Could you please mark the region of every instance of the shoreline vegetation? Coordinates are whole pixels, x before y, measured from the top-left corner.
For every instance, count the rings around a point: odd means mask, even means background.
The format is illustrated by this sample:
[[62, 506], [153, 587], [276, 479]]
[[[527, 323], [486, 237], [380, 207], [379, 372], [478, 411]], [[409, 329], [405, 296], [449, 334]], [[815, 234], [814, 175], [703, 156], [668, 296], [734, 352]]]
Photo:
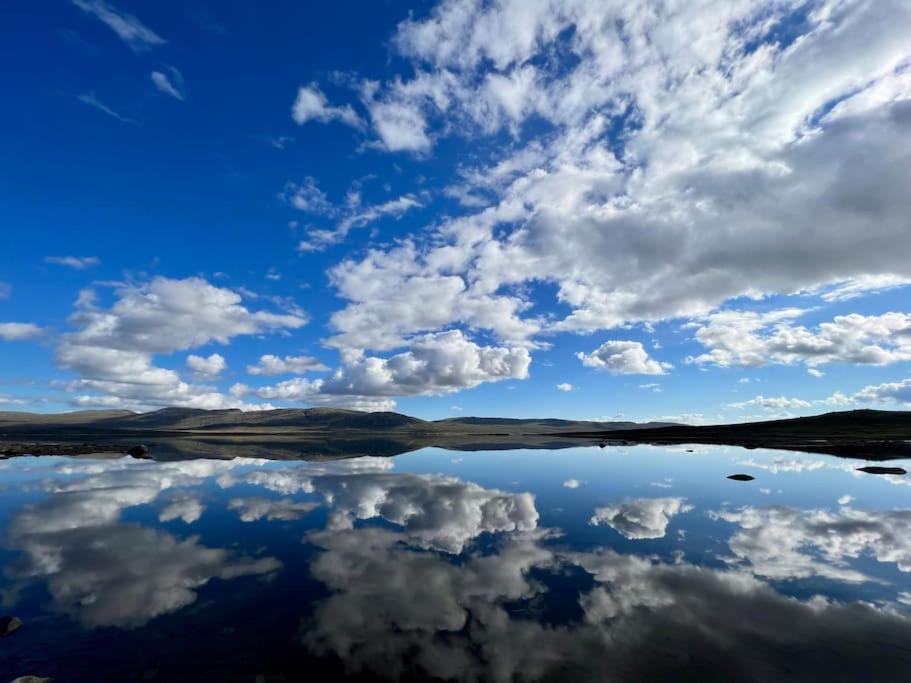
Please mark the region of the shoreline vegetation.
[[0, 457], [31, 455], [73, 455], [108, 454], [160, 459], [207, 457], [260, 457], [274, 459], [326, 459], [364, 455], [390, 456], [432, 446], [453, 450], [496, 450], [512, 448], [566, 448], [581, 445], [618, 446], [640, 444], [667, 445], [728, 445], [746, 448], [766, 448], [882, 460], [911, 457], [911, 412], [863, 410], [836, 412], [814, 416], [749, 423], [696, 426], [657, 422], [649, 423], [467, 417], [428, 421], [393, 412], [369, 413], [329, 408], [285, 409], [255, 412], [167, 408], [149, 413], [122, 411], [82, 411], [58, 414], [0, 412]]

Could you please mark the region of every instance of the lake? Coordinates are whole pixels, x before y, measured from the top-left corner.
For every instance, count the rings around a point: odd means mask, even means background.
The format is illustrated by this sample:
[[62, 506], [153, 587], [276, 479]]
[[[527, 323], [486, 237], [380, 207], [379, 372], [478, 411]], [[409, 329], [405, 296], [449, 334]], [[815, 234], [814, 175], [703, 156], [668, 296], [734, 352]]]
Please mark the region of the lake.
[[[641, 681], [911, 680], [911, 477], [857, 472], [864, 461], [809, 454], [721, 447], [635, 447], [460, 452], [429, 448], [391, 458], [368, 457], [315, 461], [235, 458], [168, 461], [90, 457], [20, 457], [0, 462], [0, 592], [3, 613], [21, 618], [23, 626], [0, 642], [0, 680], [31, 674], [66, 681], [294, 681], [300, 680]], [[727, 479], [737, 473], [752, 475], [752, 482]]]

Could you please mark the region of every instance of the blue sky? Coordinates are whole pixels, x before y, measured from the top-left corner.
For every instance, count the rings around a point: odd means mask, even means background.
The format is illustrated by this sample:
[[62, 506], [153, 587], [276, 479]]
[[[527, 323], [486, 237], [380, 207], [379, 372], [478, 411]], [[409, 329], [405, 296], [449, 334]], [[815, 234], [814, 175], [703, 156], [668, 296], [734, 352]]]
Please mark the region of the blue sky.
[[52, 411], [92, 408], [330, 406], [397, 410], [429, 418], [482, 415], [729, 421], [857, 407], [906, 407], [911, 401], [911, 316], [906, 305], [910, 280], [911, 84], [908, 3], [848, 1], [708, 3], [513, 2], [365, 3], [116, 2], [63, 1], [7, 8], [7, 106], [0, 111], [4, 162], [0, 170], [0, 409]]

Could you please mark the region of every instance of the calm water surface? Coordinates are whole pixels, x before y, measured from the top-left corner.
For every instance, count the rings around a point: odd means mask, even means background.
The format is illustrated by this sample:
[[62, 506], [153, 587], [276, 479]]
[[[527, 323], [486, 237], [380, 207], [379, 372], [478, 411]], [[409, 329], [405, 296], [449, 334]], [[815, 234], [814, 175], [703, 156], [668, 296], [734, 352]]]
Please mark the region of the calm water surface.
[[[456, 453], [432, 448], [401, 456], [316, 462], [239, 459], [159, 462], [126, 458], [17, 458], [0, 463], [0, 593], [4, 613], [20, 616], [25, 626], [0, 641], [0, 682], [28, 674], [68, 681], [262, 681], [335, 680], [646, 681], [911, 680], [911, 477], [870, 475], [855, 471], [864, 462], [816, 455], [717, 447], [685, 448], [639, 447]], [[756, 476], [750, 483], [726, 479], [738, 471]]]

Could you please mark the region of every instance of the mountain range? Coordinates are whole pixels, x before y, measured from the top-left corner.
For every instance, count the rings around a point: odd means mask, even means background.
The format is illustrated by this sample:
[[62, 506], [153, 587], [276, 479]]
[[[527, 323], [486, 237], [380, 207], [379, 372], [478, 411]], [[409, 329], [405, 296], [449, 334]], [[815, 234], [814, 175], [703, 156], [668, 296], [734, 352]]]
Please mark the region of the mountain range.
[[209, 410], [172, 407], [145, 413], [125, 411], [80, 411], [57, 414], [0, 412], [0, 455], [150, 452], [156, 457], [210, 457], [327, 458], [363, 455], [394, 455], [430, 446], [459, 450], [487, 450], [517, 448], [565, 448], [580, 445], [660, 444], [719, 444], [821, 453], [881, 460], [911, 457], [911, 412], [865, 410], [845, 411], [790, 419], [721, 425], [694, 426], [660, 422], [597, 421], [530, 418], [461, 417], [430, 421], [394, 412], [364, 412], [332, 408], [278, 409], [265, 411]]

